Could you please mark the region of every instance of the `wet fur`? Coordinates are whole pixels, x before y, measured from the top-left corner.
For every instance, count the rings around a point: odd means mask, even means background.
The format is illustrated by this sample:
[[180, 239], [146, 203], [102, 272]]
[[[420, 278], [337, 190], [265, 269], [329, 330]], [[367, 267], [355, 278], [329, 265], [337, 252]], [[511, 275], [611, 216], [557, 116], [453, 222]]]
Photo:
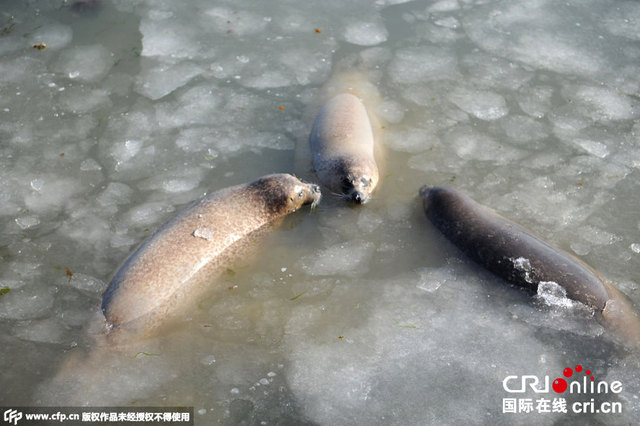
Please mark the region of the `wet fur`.
[[[535, 292], [540, 281], [552, 281], [562, 286], [566, 291], [568, 297], [590, 306], [596, 311], [598, 319], [626, 345], [636, 346], [640, 344], [640, 320], [627, 298], [610, 284], [606, 282], [589, 266], [569, 253], [551, 245], [532, 232], [471, 199], [459, 191], [446, 187], [423, 187], [420, 192], [427, 217], [445, 236], [472, 259], [506, 281]], [[530, 270], [525, 271], [513, 261], [518, 258], [526, 259], [530, 264]]]

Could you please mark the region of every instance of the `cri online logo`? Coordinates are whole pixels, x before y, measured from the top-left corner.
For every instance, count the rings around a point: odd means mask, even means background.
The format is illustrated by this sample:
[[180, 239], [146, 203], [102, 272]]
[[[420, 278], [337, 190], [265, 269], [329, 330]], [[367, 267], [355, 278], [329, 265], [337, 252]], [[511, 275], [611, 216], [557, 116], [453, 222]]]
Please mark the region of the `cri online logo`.
[[[561, 394], [567, 391], [571, 394], [598, 394], [611, 392], [616, 394], [622, 392], [622, 383], [619, 381], [614, 381], [610, 383], [603, 381], [596, 382], [590, 370], [584, 370], [581, 365], [576, 365], [574, 369], [567, 367], [563, 371], [563, 375], [566, 379], [573, 377], [569, 384], [563, 377], [558, 377], [553, 381], [552, 388], [556, 393]], [[525, 393], [528, 387], [535, 393], [549, 393], [549, 376], [544, 376], [543, 381], [537, 375], [525, 375], [519, 376], [513, 375], [506, 377], [503, 381], [503, 387], [506, 392], [511, 393]], [[582, 380], [577, 376], [584, 371]]]

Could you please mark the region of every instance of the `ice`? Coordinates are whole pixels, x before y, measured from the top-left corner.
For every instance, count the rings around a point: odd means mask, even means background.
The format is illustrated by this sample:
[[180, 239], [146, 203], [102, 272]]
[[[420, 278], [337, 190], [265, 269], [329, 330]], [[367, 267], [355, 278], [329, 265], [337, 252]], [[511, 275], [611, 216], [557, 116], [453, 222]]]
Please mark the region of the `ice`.
[[45, 318], [49, 315], [55, 300], [55, 289], [42, 286], [30, 285], [14, 289], [12, 289], [7, 293], [0, 297], [0, 318], [4, 319], [21, 320]]
[[501, 120], [500, 123], [510, 141], [514, 142], [515, 144], [530, 148], [542, 146], [531, 142], [535, 141], [541, 141], [548, 137], [550, 132], [543, 122], [535, 120], [526, 116], [514, 115], [510, 115]]
[[73, 87], [62, 92], [59, 98], [60, 105], [64, 110], [78, 114], [88, 113], [100, 109], [105, 109], [111, 107], [112, 104], [109, 97], [111, 95], [105, 90], [99, 89], [89, 90]]
[[613, 8], [608, 9], [602, 20], [602, 24], [610, 33], [621, 37], [625, 37], [634, 40], [640, 40], [640, 5], [634, 2], [621, 2]]
[[470, 90], [459, 88], [449, 95], [449, 99], [461, 109], [468, 113], [473, 115], [482, 120], [494, 120], [505, 116], [508, 112], [508, 108], [505, 99], [497, 93], [484, 91]]
[[40, 213], [55, 212], [63, 210], [72, 197], [76, 196], [82, 189], [81, 183], [75, 180], [68, 178], [59, 178], [52, 176], [48, 176], [45, 180], [40, 191], [28, 193], [25, 197], [24, 202], [25, 206], [31, 211], [35, 213]]
[[80, 170], [85, 171], [97, 171], [102, 170], [102, 166], [95, 160], [91, 158], [82, 161], [81, 165], [80, 166]]
[[104, 47], [98, 44], [75, 47], [61, 52], [60, 58], [56, 63], [55, 70], [72, 80], [78, 80], [88, 82], [97, 82], [104, 78], [115, 62], [111, 53]]
[[176, 127], [199, 124], [213, 124], [212, 118], [220, 114], [220, 108], [222, 100], [215, 87], [209, 86], [196, 86], [180, 94], [175, 101], [156, 104], [156, 118], [160, 126], [165, 128]]
[[344, 37], [347, 42], [358, 45], [365, 46], [374, 46], [386, 41], [388, 36], [388, 33], [382, 22], [354, 22], [346, 26]]
[[213, 28], [217, 33], [224, 34], [229, 34], [235, 36], [244, 36], [261, 32], [269, 24], [270, 20], [245, 10], [241, 10], [237, 8], [215, 7], [204, 12]]
[[586, 86], [580, 86], [576, 87], [570, 87], [563, 91], [563, 95], [568, 101], [576, 103], [576, 108], [583, 108], [584, 114], [596, 121], [625, 120], [633, 119], [638, 116], [638, 102], [633, 100], [625, 95], [604, 87]]
[[178, 58], [187, 58], [195, 56], [213, 56], [214, 49], [210, 47], [204, 47], [201, 40], [198, 39], [196, 29], [194, 26], [172, 19], [172, 15], [167, 15], [157, 19], [142, 19], [140, 26], [140, 32], [142, 35], [142, 50], [141, 55], [145, 57]]
[[[4, 2], [0, 17], [0, 211], [3, 220], [0, 242], [0, 345], [6, 366], [0, 400], [11, 406], [165, 405], [174, 400], [194, 407], [201, 424], [559, 424], [568, 422], [634, 424], [638, 411], [638, 357], [611, 342], [595, 311], [568, 299], [551, 283], [542, 283], [539, 297], [507, 284], [468, 259], [439, 232], [425, 215], [417, 191], [422, 184], [452, 186], [539, 234], [549, 242], [584, 259], [639, 306], [640, 244], [637, 191], [640, 174], [640, 56], [637, 1], [482, 0], [273, 2], [147, 0], [104, 2], [92, 13], [75, 14], [67, 1]], [[319, 92], [332, 75], [353, 69], [367, 75], [382, 97], [370, 110], [381, 119], [380, 184], [366, 206], [351, 206], [324, 190], [324, 201], [311, 213], [307, 207], [274, 225], [269, 236], [209, 285], [212, 292], [155, 336], [125, 345], [105, 345], [101, 296], [110, 278], [131, 251], [186, 205], [207, 193], [275, 172], [295, 172], [305, 180], [318, 181], [304, 153]], [[623, 381], [622, 415], [502, 414], [503, 380], [508, 374], [559, 377], [565, 367], [579, 364], [590, 367], [596, 377]], [[203, 242], [219, 230], [197, 225], [188, 231]]]
[[460, 25], [459, 21], [456, 18], [452, 17], [446, 17], [448, 18], [439, 19], [435, 21], [434, 20], [434, 24], [447, 28], [454, 29], [458, 28]]
[[215, 235], [215, 231], [213, 229], [205, 227], [206, 228], [199, 228], [193, 231], [193, 236], [207, 240], [211, 240], [214, 236]]
[[122, 183], [112, 182], [98, 195], [97, 199], [98, 203], [105, 207], [113, 205], [128, 204], [130, 201], [133, 194], [133, 190], [127, 185]]
[[21, 228], [19, 229], [25, 230], [36, 226], [40, 224], [40, 219], [36, 216], [23, 216], [25, 217], [20, 217], [15, 219], [16, 224]]
[[437, 47], [416, 47], [401, 49], [397, 51], [393, 60], [389, 67], [389, 73], [391, 78], [396, 82], [406, 84], [413, 84], [431, 80], [437, 80], [449, 78], [457, 71], [457, 58], [451, 51]]
[[355, 241], [350, 241], [343, 243], [339, 243], [308, 256], [303, 257], [300, 261], [301, 268], [309, 274], [315, 276], [323, 276], [340, 274], [353, 275], [357, 275], [367, 270], [367, 264], [373, 253], [375, 247], [372, 243]]
[[153, 100], [159, 99], [171, 93], [178, 88], [183, 86], [195, 77], [202, 73], [203, 69], [189, 62], [181, 62], [174, 65], [155, 62], [150, 59], [142, 60], [142, 70], [136, 79], [135, 90], [139, 93]]
[[111, 155], [116, 162], [116, 169], [124, 163], [126, 163], [138, 154], [144, 145], [143, 141], [139, 140], [126, 140], [113, 144], [111, 151]]
[[71, 27], [65, 25], [52, 23], [42, 26], [39, 28], [29, 36], [29, 44], [46, 43], [46, 50], [57, 50], [66, 47], [72, 40], [73, 36], [73, 32]]
[[107, 287], [107, 285], [103, 280], [83, 273], [75, 272], [71, 278], [64, 278], [70, 286], [77, 289], [90, 294], [97, 295], [101, 295]]
[[[482, 134], [476, 131], [470, 126], [459, 126], [448, 133], [447, 138], [456, 154], [463, 159], [468, 160], [492, 161], [498, 163], [504, 163], [515, 160], [524, 156], [523, 152], [517, 149], [502, 144], [497, 140], [487, 135]], [[495, 153], [500, 153], [497, 157]]]
[[169, 213], [175, 211], [174, 207], [162, 203], [154, 202], [150, 202], [137, 205], [127, 212], [125, 213], [124, 217], [126, 218], [127, 222], [134, 226], [143, 226], [158, 225], [161, 220], [167, 218]]
[[542, 118], [551, 108], [551, 98], [554, 92], [553, 88], [548, 86], [532, 86], [530, 87], [525, 87], [520, 90], [518, 102], [521, 109], [526, 113], [536, 118]]
[[600, 142], [591, 140], [579, 139], [575, 138], [573, 142], [585, 151], [590, 154], [600, 158], [606, 158], [610, 153], [606, 145]]
[[64, 330], [61, 324], [56, 319], [43, 319], [45, 320], [32, 321], [15, 326], [13, 330], [13, 334], [20, 339], [36, 342], [54, 344], [59, 344], [64, 342]]
[[[497, 330], [503, 314], [493, 309], [484, 310], [489, 300], [473, 296], [478, 285], [471, 285], [466, 279], [449, 282], [435, 292], [425, 292], [415, 286], [416, 276], [409, 274], [380, 286], [371, 282], [352, 282], [352, 285], [365, 286], [370, 292], [354, 300], [353, 294], [344, 287], [336, 287], [327, 304], [326, 313], [308, 306], [297, 308], [288, 323], [285, 334], [286, 342], [291, 351], [291, 366], [287, 373], [288, 381], [303, 405], [306, 414], [316, 422], [326, 424], [359, 422], [374, 423], [382, 420], [386, 424], [430, 424], [445, 413], [449, 421], [470, 421], [476, 415], [494, 417], [491, 401], [503, 392], [501, 382], [510, 372], [517, 371], [525, 365], [538, 369], [558, 368], [560, 364], [554, 355], [539, 344], [528, 340], [530, 336], [519, 322], [504, 318], [510, 323], [509, 329]], [[454, 322], [445, 320], [440, 316], [440, 302], [454, 296], [462, 305], [445, 309], [455, 309]], [[470, 390], [477, 384], [485, 383], [481, 413], [471, 404], [458, 404], [461, 397], [476, 400], [479, 396]], [[490, 354], [473, 351], [474, 342], [489, 339]], [[503, 347], [509, 347], [509, 356], [498, 365], [494, 364], [492, 352], [503, 352]], [[434, 388], [457, 394], [455, 401], [450, 401], [440, 392], [430, 392]], [[539, 347], [533, 352], [516, 343], [524, 339]], [[359, 309], [365, 303], [368, 312], [364, 321], [358, 320]], [[325, 318], [340, 315], [340, 325], [325, 323]], [[472, 332], [465, 324], [472, 318], [481, 325]], [[426, 402], [431, 409], [417, 410], [411, 408]], [[314, 336], [301, 342], [301, 337], [312, 331]], [[465, 297], [456, 298], [459, 291], [466, 293]], [[537, 357], [545, 353], [544, 362]], [[391, 399], [381, 395], [395, 395]], [[440, 341], [440, 335], [449, 337]]]

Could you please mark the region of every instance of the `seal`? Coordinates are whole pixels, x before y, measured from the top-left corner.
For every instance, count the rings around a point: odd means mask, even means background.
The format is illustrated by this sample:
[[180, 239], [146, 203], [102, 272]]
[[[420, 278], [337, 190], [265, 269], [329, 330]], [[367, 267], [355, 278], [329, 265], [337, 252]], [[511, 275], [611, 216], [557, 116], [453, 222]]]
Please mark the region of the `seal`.
[[595, 270], [574, 256], [550, 244], [527, 229], [472, 199], [454, 188], [423, 186], [420, 190], [425, 212], [430, 221], [455, 245], [472, 259], [496, 275], [513, 284], [535, 291], [541, 282], [554, 282], [564, 288], [568, 297], [592, 307], [597, 313], [600, 321], [608, 328], [613, 328], [629, 342], [640, 343], [640, 320], [626, 297], [611, 285], [603, 280]]
[[358, 204], [365, 204], [370, 198], [371, 194], [378, 184], [379, 172], [374, 156], [374, 137], [368, 114], [361, 100], [351, 93], [342, 93], [330, 99], [322, 108], [317, 116], [310, 134], [309, 141], [313, 159], [313, 166], [321, 183], [334, 193], [341, 194], [345, 200]]
[[117, 271], [103, 295], [102, 310], [110, 328], [151, 329], [162, 323], [169, 314], [201, 294], [215, 276], [223, 272], [245, 254], [257, 234], [306, 204], [317, 205], [321, 197], [319, 185], [304, 183], [290, 174], [274, 174], [262, 177], [250, 183], [223, 189], [208, 195], [192, 203], [163, 225], [131, 254]]

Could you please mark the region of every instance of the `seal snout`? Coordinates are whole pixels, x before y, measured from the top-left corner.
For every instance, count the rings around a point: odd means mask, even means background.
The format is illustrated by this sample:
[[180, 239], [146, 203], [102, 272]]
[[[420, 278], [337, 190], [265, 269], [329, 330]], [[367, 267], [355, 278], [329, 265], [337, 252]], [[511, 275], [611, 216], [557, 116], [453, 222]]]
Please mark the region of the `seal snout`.
[[365, 194], [360, 191], [353, 191], [350, 195], [350, 201], [351, 201], [356, 204], [364, 204], [367, 200], [367, 198]]
[[428, 185], [424, 185], [419, 189], [419, 193], [420, 197], [427, 197], [429, 193], [433, 188], [433, 187]]

